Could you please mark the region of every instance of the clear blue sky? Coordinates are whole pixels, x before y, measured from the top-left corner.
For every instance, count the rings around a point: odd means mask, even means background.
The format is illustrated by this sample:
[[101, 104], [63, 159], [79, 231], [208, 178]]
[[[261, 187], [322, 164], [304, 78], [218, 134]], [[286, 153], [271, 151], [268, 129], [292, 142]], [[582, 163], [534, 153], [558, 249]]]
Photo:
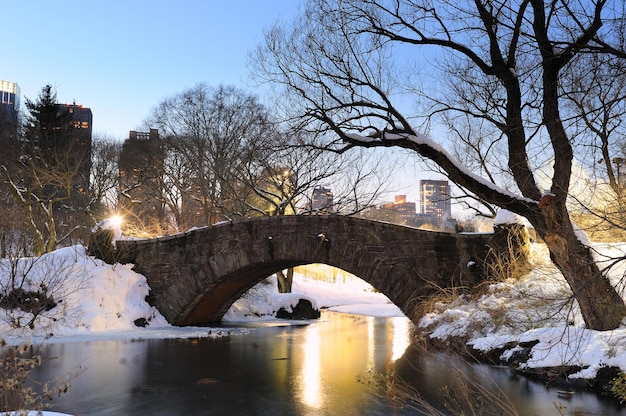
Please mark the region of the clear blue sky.
[[49, 82], [56, 90], [59, 102], [74, 102], [92, 108], [94, 133], [121, 140], [127, 138], [129, 130], [137, 129], [153, 108], [163, 99], [202, 82], [215, 86], [223, 84], [246, 88], [248, 54], [262, 38], [263, 29], [281, 20], [289, 20], [298, 13], [299, 0], [125, 0], [56, 1], [42, 0], [14, 0], [1, 3], [2, 53], [0, 60], [0, 79], [19, 83], [22, 98], [36, 99], [41, 88]]

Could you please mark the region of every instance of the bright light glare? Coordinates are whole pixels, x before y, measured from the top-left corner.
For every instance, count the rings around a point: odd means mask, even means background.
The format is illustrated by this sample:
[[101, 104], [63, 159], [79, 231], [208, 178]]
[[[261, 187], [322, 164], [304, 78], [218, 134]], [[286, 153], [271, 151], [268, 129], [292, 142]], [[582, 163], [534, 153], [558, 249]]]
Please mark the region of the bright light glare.
[[111, 216], [108, 220], [110, 224], [114, 227], [120, 227], [123, 221], [122, 217], [121, 216], [116, 214], [116, 215]]

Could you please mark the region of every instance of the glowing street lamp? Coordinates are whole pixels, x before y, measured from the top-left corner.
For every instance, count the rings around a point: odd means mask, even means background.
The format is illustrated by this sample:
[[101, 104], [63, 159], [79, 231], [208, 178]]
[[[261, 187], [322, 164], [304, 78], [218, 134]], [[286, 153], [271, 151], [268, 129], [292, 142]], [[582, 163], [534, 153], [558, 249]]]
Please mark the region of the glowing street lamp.
[[117, 214], [115, 214], [110, 217], [107, 220], [112, 228], [120, 228], [123, 222], [123, 217]]

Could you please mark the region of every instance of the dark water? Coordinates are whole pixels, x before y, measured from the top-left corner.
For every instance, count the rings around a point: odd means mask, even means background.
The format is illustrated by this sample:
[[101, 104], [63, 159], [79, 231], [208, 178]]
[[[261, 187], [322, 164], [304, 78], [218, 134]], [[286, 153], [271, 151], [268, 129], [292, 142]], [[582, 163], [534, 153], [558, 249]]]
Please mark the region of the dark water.
[[80, 363], [86, 370], [74, 379], [69, 393], [56, 400], [54, 410], [75, 415], [404, 415], [424, 414], [415, 407], [401, 407], [372, 393], [365, 384], [357, 381], [374, 372], [384, 373], [394, 368], [419, 388], [420, 394], [442, 409], [440, 391], [443, 386], [451, 386], [451, 397], [457, 396], [454, 385], [459, 369], [478, 383], [488, 387], [494, 380], [509, 396], [522, 415], [561, 415], [555, 406], [561, 405], [562, 415], [606, 415], [619, 414], [619, 409], [611, 402], [598, 400], [594, 394], [578, 393], [570, 400], [558, 399], [556, 390], [513, 376], [507, 369], [468, 365], [457, 361], [451, 363], [444, 355], [420, 356], [410, 352], [403, 355], [410, 339], [410, 324], [406, 318], [377, 318], [324, 312], [320, 322], [299, 326], [260, 325], [251, 327], [249, 334], [215, 339], [118, 341], [56, 344], [45, 346], [45, 352], [58, 358], [50, 361], [33, 375], [40, 380], [63, 374]]

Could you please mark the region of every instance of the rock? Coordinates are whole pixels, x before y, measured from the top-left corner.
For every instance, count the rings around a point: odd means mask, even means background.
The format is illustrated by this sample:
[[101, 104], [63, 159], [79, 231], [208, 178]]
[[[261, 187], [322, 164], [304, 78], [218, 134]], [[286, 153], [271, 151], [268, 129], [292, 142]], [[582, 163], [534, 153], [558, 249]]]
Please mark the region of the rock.
[[610, 395], [613, 384], [613, 380], [620, 375], [621, 371], [619, 367], [609, 366], [603, 366], [598, 369], [596, 376], [592, 383], [592, 389], [597, 392], [603, 394], [608, 394]]
[[148, 320], [145, 318], [139, 318], [134, 321], [134, 325], [137, 327], [146, 327], [148, 324]]
[[316, 319], [320, 318], [320, 312], [318, 309], [314, 309], [312, 304], [309, 300], [305, 299], [299, 299], [298, 303], [293, 307], [291, 312], [281, 307], [276, 313], [276, 317], [282, 319], [292, 319], [296, 320], [311, 319]]

